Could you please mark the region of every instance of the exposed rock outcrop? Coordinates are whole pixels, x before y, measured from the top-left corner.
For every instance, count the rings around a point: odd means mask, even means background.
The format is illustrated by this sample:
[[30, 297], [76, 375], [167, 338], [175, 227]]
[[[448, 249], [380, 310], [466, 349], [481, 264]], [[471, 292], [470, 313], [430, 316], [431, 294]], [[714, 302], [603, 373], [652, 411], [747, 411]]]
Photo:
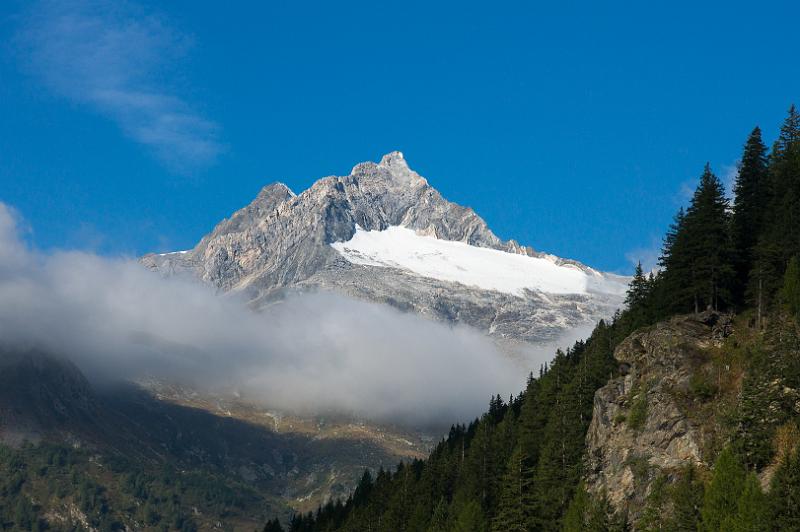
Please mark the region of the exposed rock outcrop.
[[703, 454], [712, 435], [703, 421], [692, 415], [688, 406], [697, 401], [696, 375], [708, 358], [708, 351], [718, 345], [731, 330], [729, 317], [709, 312], [698, 316], [678, 317], [635, 333], [621, 343], [613, 354], [620, 364], [620, 375], [595, 393], [592, 421], [587, 434], [587, 465], [585, 482], [588, 490], [597, 495], [604, 493], [615, 510], [626, 515], [634, 527], [644, 507], [646, 498], [656, 477], [662, 475], [672, 482], [683, 468], [690, 464], [704, 468], [709, 466], [709, 458]]

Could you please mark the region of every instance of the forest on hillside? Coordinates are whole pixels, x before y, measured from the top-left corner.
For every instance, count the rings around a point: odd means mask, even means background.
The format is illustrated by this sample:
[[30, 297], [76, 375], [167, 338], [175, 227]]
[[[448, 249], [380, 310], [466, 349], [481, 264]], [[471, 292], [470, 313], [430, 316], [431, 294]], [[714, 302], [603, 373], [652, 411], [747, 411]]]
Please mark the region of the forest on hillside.
[[[400, 464], [392, 471], [365, 472], [356, 490], [345, 500], [330, 501], [315, 512], [293, 517], [287, 528], [292, 532], [348, 530], [391, 531], [606, 531], [630, 529], [631, 523], [601, 494], [590, 495], [583, 487], [585, 438], [591, 420], [594, 393], [619, 371], [613, 351], [630, 333], [676, 315], [712, 310], [736, 315], [737, 341], [732, 344], [724, 364], [741, 368], [735, 403], [722, 423], [728, 431], [709, 472], [688, 465], [673, 482], [657, 481], [649, 494], [645, 514], [637, 524], [639, 530], [686, 530], [725, 531], [800, 530], [800, 418], [791, 404], [783, 404], [769, 383], [779, 380], [786, 389], [800, 390], [800, 332], [797, 319], [800, 309], [800, 117], [793, 105], [770, 149], [756, 126], [745, 143], [732, 201], [727, 198], [721, 181], [706, 164], [688, 208], [679, 210], [665, 237], [658, 270], [647, 274], [638, 266], [628, 292], [625, 309], [608, 322], [600, 322], [589, 338], [555, 354], [552, 362], [530, 377], [525, 390], [514, 398], [492, 397], [487, 413], [467, 425], [454, 425], [428, 458]], [[725, 392], [713, 383], [698, 383], [697, 393], [709, 398]], [[635, 405], [625, 423], [635, 427], [645, 412]], [[757, 474], [769, 466], [775, 470], [765, 490]], [[265, 525], [265, 532], [286, 530], [276, 518]]]

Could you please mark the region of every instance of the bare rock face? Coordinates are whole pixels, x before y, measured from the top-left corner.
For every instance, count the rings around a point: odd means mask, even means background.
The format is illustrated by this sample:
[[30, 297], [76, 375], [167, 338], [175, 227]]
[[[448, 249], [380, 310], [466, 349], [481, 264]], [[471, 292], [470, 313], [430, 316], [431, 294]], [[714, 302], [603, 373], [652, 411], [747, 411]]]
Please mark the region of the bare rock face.
[[695, 317], [679, 317], [635, 333], [620, 344], [614, 355], [619, 362], [621, 374], [595, 393], [592, 421], [587, 434], [587, 471], [585, 480], [588, 491], [598, 495], [605, 493], [615, 510], [626, 515], [634, 527], [645, 505], [645, 500], [656, 477], [663, 474], [669, 482], [674, 480], [681, 469], [690, 464], [708, 468], [707, 458], [703, 456], [704, 442], [703, 426], [686, 413], [685, 398], [690, 395], [690, 384], [692, 376], [704, 357], [703, 353], [728, 333], [730, 327], [728, 318], [712, 313], [708, 313]]
[[330, 290], [416, 312], [433, 319], [472, 326], [500, 339], [527, 342], [552, 340], [568, 329], [610, 316], [621, 304], [620, 291], [570, 295], [546, 294], [530, 290], [525, 298], [420, 276], [402, 268], [387, 268], [351, 263], [329, 245], [350, 240], [358, 227], [368, 231], [400, 226], [416, 231], [420, 235], [534, 257], [544, 257], [555, 263], [580, 269], [597, 281], [594, 287], [626, 285], [627, 278], [601, 273], [576, 262], [556, 258], [510, 241], [501, 241], [473, 210], [447, 201], [424, 178], [410, 169], [400, 151], [385, 155], [379, 163], [367, 162], [356, 165], [348, 176], [324, 178], [297, 196], [281, 183], [266, 186], [252, 203], [221, 222], [190, 251], [143, 256], [142, 264], [164, 275], [189, 274], [225, 292], [234, 291], [245, 294], [256, 309], [293, 291]]

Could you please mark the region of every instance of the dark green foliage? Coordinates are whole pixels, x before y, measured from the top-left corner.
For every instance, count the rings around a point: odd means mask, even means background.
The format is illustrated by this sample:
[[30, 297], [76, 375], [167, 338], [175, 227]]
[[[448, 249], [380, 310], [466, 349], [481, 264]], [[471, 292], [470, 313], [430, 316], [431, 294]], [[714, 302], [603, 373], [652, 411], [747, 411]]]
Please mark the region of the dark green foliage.
[[640, 430], [643, 428], [647, 415], [647, 394], [646, 390], [639, 390], [634, 396], [631, 403], [630, 411], [627, 417], [628, 426], [633, 430]]
[[667, 529], [676, 532], [696, 532], [701, 521], [700, 509], [703, 502], [703, 486], [694, 467], [690, 465], [685, 468], [679, 479], [670, 489], [670, 497], [673, 508], [673, 513], [667, 524]]
[[778, 139], [773, 146], [769, 159], [768, 172], [769, 170], [768, 205], [765, 210], [764, 229], [758, 236], [758, 243], [755, 250], [755, 261], [751, 274], [751, 290], [756, 296], [757, 307], [763, 309], [780, 287], [781, 280], [790, 258], [800, 253], [800, 116], [793, 104], [783, 125]]
[[781, 292], [781, 297], [791, 314], [795, 316], [800, 315], [800, 262], [795, 255], [789, 262], [784, 277], [783, 286]]
[[642, 532], [652, 532], [664, 530], [664, 517], [665, 509], [669, 496], [667, 485], [667, 480], [665, 476], [661, 475], [653, 481], [650, 491], [645, 502], [645, 506], [639, 521], [638, 526]]
[[778, 470], [773, 478], [769, 498], [771, 509], [773, 530], [779, 531], [790, 530], [800, 530], [800, 457], [797, 452], [792, 452]]
[[200, 524], [195, 520], [193, 508], [202, 508], [205, 516], [219, 520], [243, 514], [260, 515], [267, 503], [260, 494], [248, 486], [204, 470], [178, 470], [164, 463], [154, 467], [115, 455], [108, 457], [61, 445], [41, 444], [36, 446], [26, 445], [17, 451], [0, 445], [0, 529], [9, 528], [15, 530], [61, 529], [42, 520], [42, 502], [46, 501], [49, 509], [73, 505], [85, 515], [89, 526], [102, 531], [119, 530], [133, 527], [135, 521], [153, 529], [196, 531]]
[[623, 516], [615, 517], [605, 494], [595, 497], [588, 494], [581, 483], [577, 489], [574, 497], [564, 517], [562, 532], [621, 532], [626, 530]]
[[534, 472], [530, 466], [519, 444], [511, 456], [501, 483], [497, 512], [492, 522], [492, 531], [523, 532], [528, 529], [531, 519], [530, 513]]
[[769, 510], [769, 503], [767, 497], [762, 490], [758, 478], [754, 473], [750, 473], [745, 478], [740, 497], [737, 503], [737, 512], [732, 524], [732, 531], [737, 532], [759, 532], [771, 529], [771, 516]]
[[573, 498], [564, 517], [563, 524], [563, 532], [582, 532], [587, 529], [589, 518], [589, 513], [591, 506], [591, 497], [587, 492], [582, 482], [577, 488]]
[[485, 518], [479, 502], [473, 500], [462, 504], [454, 503], [453, 507], [454, 513], [454, 519], [451, 525], [451, 532], [483, 532], [486, 528]]
[[703, 507], [701, 511], [702, 519], [702, 530], [708, 532], [724, 532], [732, 529], [735, 519], [739, 500], [742, 493], [746, 472], [734, 453], [727, 446], [719, 455], [714, 465], [712, 479], [705, 491]]
[[754, 265], [758, 237], [762, 234], [769, 200], [769, 193], [767, 148], [763, 142], [760, 128], [756, 127], [750, 135], [745, 145], [734, 188], [735, 197], [731, 222], [731, 231], [734, 246], [737, 252], [736, 259], [737, 288], [736, 293], [737, 301], [741, 302], [744, 296], [743, 290], [748, 286], [750, 273]]
[[268, 521], [263, 530], [263, 532], [284, 532], [284, 530], [278, 519], [274, 519], [269, 521]]
[[670, 237], [669, 244], [664, 251], [664, 281], [670, 292], [672, 301], [670, 306], [679, 311], [693, 310], [697, 312], [708, 307], [718, 309], [732, 303], [732, 289], [734, 285], [734, 251], [729, 232], [729, 219], [728, 204], [722, 184], [707, 164], [688, 209], [676, 222], [675, 234]]

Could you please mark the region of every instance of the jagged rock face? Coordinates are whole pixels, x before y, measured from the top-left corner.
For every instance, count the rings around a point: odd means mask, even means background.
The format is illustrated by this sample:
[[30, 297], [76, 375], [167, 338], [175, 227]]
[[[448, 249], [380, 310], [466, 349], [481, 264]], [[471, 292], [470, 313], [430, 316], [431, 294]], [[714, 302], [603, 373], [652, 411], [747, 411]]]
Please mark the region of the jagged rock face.
[[[392, 152], [377, 163], [367, 162], [356, 165], [348, 176], [323, 178], [298, 196], [281, 183], [266, 186], [252, 203], [222, 222], [191, 251], [143, 256], [142, 264], [165, 275], [189, 273], [225, 291], [244, 292], [257, 308], [294, 290], [330, 290], [414, 311], [438, 320], [468, 324], [504, 340], [535, 342], [553, 339], [567, 329], [610, 316], [621, 303], [619, 286], [624, 286], [628, 279], [598, 272], [573, 261], [559, 259], [509, 241], [501, 241], [473, 210], [447, 201], [426, 180], [409, 168], [400, 152]], [[610, 292], [571, 294], [548, 294], [530, 290], [524, 298], [418, 275], [403, 268], [378, 267], [350, 262], [330, 245], [351, 240], [358, 226], [367, 232], [399, 226], [415, 230], [418, 234], [547, 260], [583, 271], [600, 283], [618, 287]]]
[[703, 456], [705, 428], [688, 414], [681, 399], [690, 395], [690, 379], [705, 358], [703, 354], [729, 332], [730, 321], [725, 317], [710, 312], [696, 317], [679, 317], [635, 333], [621, 343], [613, 354], [620, 363], [620, 375], [595, 393], [592, 421], [587, 434], [587, 471], [585, 480], [588, 491], [598, 495], [605, 493], [616, 511], [624, 513], [635, 527], [655, 478], [662, 474], [671, 482], [687, 464], [708, 468], [707, 458]]

